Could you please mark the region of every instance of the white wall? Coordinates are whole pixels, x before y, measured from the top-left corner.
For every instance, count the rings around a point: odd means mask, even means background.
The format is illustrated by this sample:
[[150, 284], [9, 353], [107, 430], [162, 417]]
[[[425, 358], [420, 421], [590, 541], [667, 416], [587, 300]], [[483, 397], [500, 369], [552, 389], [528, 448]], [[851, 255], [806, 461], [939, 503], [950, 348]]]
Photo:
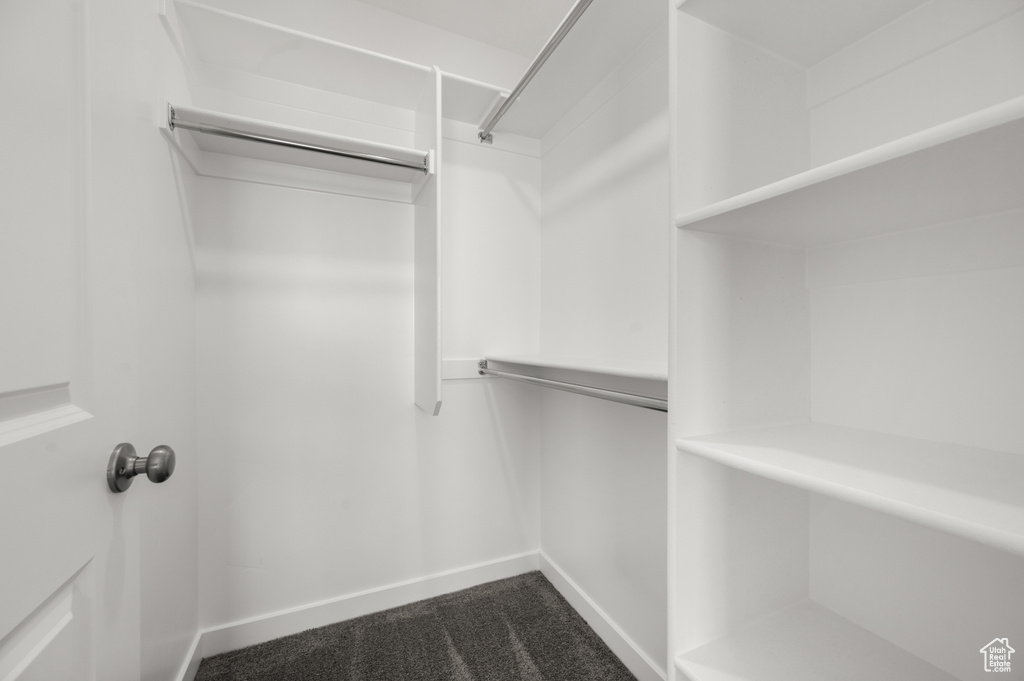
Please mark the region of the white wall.
[[813, 250], [809, 254], [812, 391], [812, 420], [986, 449], [1024, 453], [1024, 424], [1015, 405], [1024, 377], [1020, 349], [1024, 334], [1024, 317], [1020, 314], [1024, 285], [1024, 212], [1014, 211]]
[[547, 557], [578, 585], [646, 656], [653, 668], [664, 671], [666, 611], [666, 512], [665, 439], [666, 419], [663, 413], [562, 392], [537, 388], [543, 407], [543, 438], [541, 547]]
[[[494, 379], [445, 380], [441, 415], [433, 419], [414, 408], [412, 398], [412, 208], [408, 205], [204, 178], [197, 182], [199, 426], [203, 486], [200, 493], [200, 584], [202, 625], [212, 627], [541, 548], [542, 526], [548, 554], [661, 670], [665, 652], [665, 418], [658, 413], [557, 394]], [[667, 107], [664, 35], [654, 34], [648, 61], [540, 159], [524, 144], [502, 148], [446, 138], [443, 145], [442, 336], [444, 359], [478, 358], [487, 354], [547, 352], [664, 361], [667, 353], [668, 236]], [[299, 14], [270, 3], [236, 5], [223, 1], [220, 6], [499, 84], [510, 84], [520, 75], [493, 52], [482, 55], [428, 27], [383, 22], [377, 10], [354, 2], [331, 7], [308, 4]], [[399, 111], [360, 122], [328, 120], [344, 101], [219, 71], [211, 77], [202, 99], [248, 115], [268, 115], [291, 122], [398, 141], [410, 127]], [[586, 476], [577, 475], [581, 460], [589, 460]], [[389, 42], [402, 34], [409, 44], [399, 47]]]
[[442, 248], [442, 343], [444, 359], [478, 359], [490, 354], [529, 354], [538, 352], [540, 343], [541, 263], [541, 161], [539, 157], [499, 149], [489, 145], [445, 139], [442, 152], [444, 161]]
[[661, 52], [630, 83], [544, 156], [543, 189], [542, 351], [552, 355], [572, 355], [607, 359], [664, 361], [667, 355], [667, 309], [669, 196], [667, 144], [667, 66]]
[[139, 271], [140, 439], [134, 443], [142, 455], [161, 443], [173, 447], [178, 459], [173, 477], [159, 486], [139, 481], [130, 492], [140, 495], [141, 547], [140, 565], [141, 621], [141, 678], [145, 681], [162, 681], [177, 677], [199, 629], [198, 544], [199, 455], [196, 439], [196, 379], [195, 274], [193, 225], [189, 195], [193, 178], [157, 130], [158, 100], [169, 96], [185, 102], [189, 94], [183, 68], [163, 27], [149, 4], [127, 3], [133, 5], [136, 83], [139, 90], [135, 115], [140, 123], [137, 138], [122, 138], [139, 159], [132, 170], [136, 185], [128, 190], [147, 208], [147, 215], [135, 226], [140, 235]]
[[441, 417], [432, 418], [413, 406], [412, 207], [408, 205], [218, 180], [199, 182], [199, 433], [203, 484], [200, 495], [202, 624], [212, 626], [537, 549], [537, 450], [534, 407], [512, 386], [489, 387], [483, 382], [447, 384]]
[[810, 597], [841, 615], [964, 681], [978, 681], [989, 678], [982, 666], [978, 650], [993, 638], [988, 632], [999, 631], [1012, 642], [1024, 636], [1024, 624], [1019, 616], [1024, 599], [1024, 580], [1020, 579], [1022, 564], [1020, 557], [967, 540], [845, 503], [812, 495], [810, 529]]
[[961, 0], [932, 0], [808, 70], [807, 103], [810, 115], [810, 165], [820, 165], [927, 128], [1024, 94], [1020, 65], [1024, 62], [1024, 4], [1017, 0], [992, 0], [984, 3]]
[[[619, 91], [545, 154], [543, 170], [543, 252], [541, 352], [615, 360], [664, 361], [667, 353], [669, 222], [667, 76], [662, 33], [650, 37], [663, 43]], [[553, 391], [536, 391], [543, 404], [542, 551], [607, 614], [657, 669], [664, 673], [666, 609], [666, 509], [665, 414]]]

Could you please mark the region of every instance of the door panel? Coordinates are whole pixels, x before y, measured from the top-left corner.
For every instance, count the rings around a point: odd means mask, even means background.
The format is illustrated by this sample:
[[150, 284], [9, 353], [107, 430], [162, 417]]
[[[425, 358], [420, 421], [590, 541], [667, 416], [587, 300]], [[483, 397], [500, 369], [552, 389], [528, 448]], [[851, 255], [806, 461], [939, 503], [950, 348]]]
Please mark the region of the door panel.
[[80, 678], [77, 672], [89, 668], [88, 627], [90, 616], [89, 605], [86, 594], [92, 591], [85, 586], [91, 576], [87, 568], [77, 575], [19, 627], [18, 633], [7, 638], [0, 650], [0, 679], [7, 681], [52, 681], [56, 679]]
[[0, 87], [6, 103], [0, 110], [0, 152], [2, 156], [0, 210], [3, 220], [0, 254], [0, 271], [18, 285], [0, 287], [0, 319], [4, 319], [4, 331], [0, 336], [0, 357], [26, 358], [30, 361], [5, 362], [0, 373], [0, 395], [68, 383], [75, 352], [75, 294], [78, 203], [83, 199], [76, 171], [85, 143], [79, 93], [82, 88], [81, 32], [74, 7], [66, 0], [5, 0], [0, 9]]
[[111, 191], [130, 170], [118, 167], [125, 152], [97, 149], [106, 140], [96, 133], [109, 128], [105, 106], [96, 106], [96, 92], [110, 93], [109, 82], [120, 80], [117, 70], [108, 72], [96, 54], [90, 3], [73, 0], [4, 0], [0, 5], [0, 89], [6, 96], [0, 111], [0, 679], [116, 680], [139, 678], [138, 511], [132, 495], [111, 495], [104, 476], [112, 446], [134, 437], [138, 388], [134, 243], [126, 209], [118, 208]]

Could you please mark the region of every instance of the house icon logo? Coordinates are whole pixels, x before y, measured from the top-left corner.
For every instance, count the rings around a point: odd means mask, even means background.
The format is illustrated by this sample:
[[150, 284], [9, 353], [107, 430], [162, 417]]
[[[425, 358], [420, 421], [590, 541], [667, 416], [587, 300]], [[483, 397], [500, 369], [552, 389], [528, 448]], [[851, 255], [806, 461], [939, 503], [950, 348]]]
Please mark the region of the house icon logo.
[[1015, 651], [1009, 644], [1007, 638], [996, 638], [980, 650], [984, 658], [984, 672], [1011, 672], [1011, 656]]

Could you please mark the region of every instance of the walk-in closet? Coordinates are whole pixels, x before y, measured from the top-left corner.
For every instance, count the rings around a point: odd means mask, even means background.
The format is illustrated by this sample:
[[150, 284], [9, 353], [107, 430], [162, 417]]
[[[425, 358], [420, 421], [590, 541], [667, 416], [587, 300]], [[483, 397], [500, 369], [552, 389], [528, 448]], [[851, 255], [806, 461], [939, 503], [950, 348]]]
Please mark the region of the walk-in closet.
[[[224, 654], [271, 642], [263, 669], [331, 669], [332, 678], [601, 679], [652, 681], [932, 681], [1024, 676], [1024, 0], [516, 0], [500, 6], [466, 0], [10, 0], [0, 10], [0, 83], [11, 99], [4, 112], [0, 220], [0, 680], [174, 681], [264, 679]], [[543, 607], [566, 628], [548, 637], [528, 617]], [[368, 636], [392, 653], [386, 662], [357, 648]], [[323, 657], [332, 635], [357, 650]], [[488, 606], [507, 591], [528, 605]], [[280, 640], [326, 626], [300, 645]]]

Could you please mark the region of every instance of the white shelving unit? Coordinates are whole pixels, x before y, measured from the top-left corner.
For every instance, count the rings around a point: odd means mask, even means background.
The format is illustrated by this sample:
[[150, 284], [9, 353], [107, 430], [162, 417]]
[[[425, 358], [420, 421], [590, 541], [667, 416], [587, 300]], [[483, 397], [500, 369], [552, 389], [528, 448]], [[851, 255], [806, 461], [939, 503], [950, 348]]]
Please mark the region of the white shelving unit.
[[679, 451], [702, 457], [751, 474], [860, 505], [1024, 556], [1024, 456], [836, 426], [810, 423], [677, 441]]
[[809, 247], [874, 236], [1024, 207], [1020, 179], [1024, 174], [1024, 97], [1020, 97], [917, 133], [681, 215], [676, 226], [692, 230], [744, 237], [800, 247]]
[[767, 15], [761, 3], [684, 0], [672, 16], [675, 162], [675, 299], [670, 517], [670, 678], [696, 681], [811, 679], [974, 679], [984, 675], [974, 631], [1003, 630], [1024, 641], [1024, 589], [999, 587], [1002, 575], [1024, 574], [1024, 426], [1009, 406], [1024, 401], [1024, 359], [1017, 348], [1024, 339], [1024, 253], [1020, 249], [1024, 209], [1024, 83], [1005, 69], [1002, 50], [1017, 53], [1024, 35], [1024, 2], [990, 6], [940, 0], [858, 4], [855, 17], [848, 2], [775, 2]]
[[954, 677], [910, 654], [882, 638], [808, 600], [769, 616], [734, 634], [681, 656], [676, 659], [676, 668], [687, 681], [735, 681], [739, 679], [758, 679], [764, 681], [815, 681], [823, 679], [894, 681], [956, 681]]
[[[174, 106], [176, 115], [188, 120], [190, 125], [218, 130], [234, 130], [253, 137], [228, 136], [184, 129], [174, 134], [177, 148], [197, 173], [203, 175], [211, 174], [207, 154], [221, 154], [334, 172], [361, 175], [408, 184], [420, 182], [432, 172], [431, 151], [388, 145], [218, 112], [188, 107]], [[423, 168], [400, 166], [306, 149], [305, 146], [336, 152], [364, 155], [406, 163]], [[180, 135], [188, 136], [192, 143], [181, 143]]]
[[667, 380], [667, 367], [664, 363], [649, 361], [606, 361], [589, 358], [570, 356], [528, 355], [488, 355], [485, 359], [496, 363], [514, 364], [539, 370], [551, 369], [604, 375], [626, 379], [644, 380], [664, 384]]
[[213, 66], [272, 79], [408, 110], [415, 110], [430, 75], [430, 67], [410, 62], [188, 0], [173, 0], [173, 10], [184, 32], [187, 52], [196, 68]]
[[597, 359], [566, 356], [522, 355], [489, 355], [485, 357], [490, 369], [560, 382], [587, 386], [663, 400], [667, 399], [667, 368], [663, 363], [640, 361], [601, 361]]

